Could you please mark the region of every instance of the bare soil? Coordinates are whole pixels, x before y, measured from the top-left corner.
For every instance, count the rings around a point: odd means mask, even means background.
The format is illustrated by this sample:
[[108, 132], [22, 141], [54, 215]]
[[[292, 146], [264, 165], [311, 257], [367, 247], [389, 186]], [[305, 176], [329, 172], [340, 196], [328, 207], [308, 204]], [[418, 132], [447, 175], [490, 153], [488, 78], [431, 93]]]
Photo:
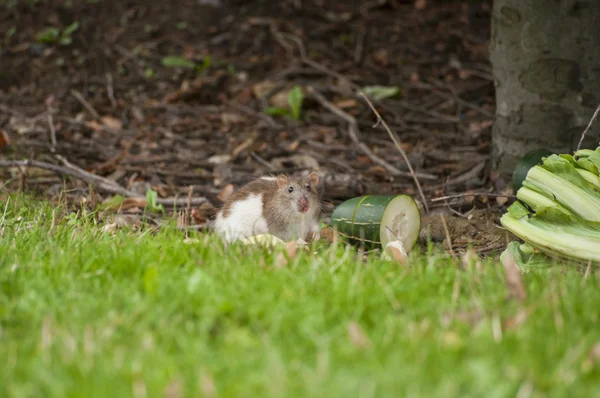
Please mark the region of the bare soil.
[[[229, 191], [259, 175], [279, 173], [301, 174], [317, 168], [324, 182], [324, 198], [328, 211], [345, 199], [368, 193], [384, 194], [405, 193], [421, 198], [404, 159], [358, 91], [373, 85], [399, 88], [399, 96], [375, 101], [375, 106], [398, 137], [418, 177], [432, 213], [424, 217], [435, 241], [451, 240], [455, 250], [472, 245], [484, 252], [501, 248], [505, 242], [504, 232], [498, 228], [497, 217], [508, 202], [506, 198], [474, 195], [433, 202], [433, 198], [460, 193], [512, 193], [488, 167], [490, 134], [494, 111], [494, 90], [488, 52], [491, 1], [333, 1], [315, 0], [259, 1], [178, 0], [170, 1], [9, 1], [0, 11], [0, 159], [31, 159], [58, 164], [57, 154], [81, 168], [143, 195], [150, 186], [161, 196], [205, 197], [209, 203], [194, 209], [193, 224], [202, 225]], [[0, 168], [1, 191], [23, 190], [56, 199], [68, 187], [68, 198], [75, 203], [90, 195], [87, 183], [37, 169]], [[300, 120], [268, 111], [287, 106], [289, 89], [299, 85], [305, 93]], [[64, 42], [43, 42], [39, 35], [52, 26], [60, 33], [75, 23], [77, 27]], [[356, 120], [356, 137], [353, 141], [347, 120]], [[105, 200], [112, 195], [95, 191], [93, 201]], [[440, 212], [449, 224], [449, 236], [442, 227]]]

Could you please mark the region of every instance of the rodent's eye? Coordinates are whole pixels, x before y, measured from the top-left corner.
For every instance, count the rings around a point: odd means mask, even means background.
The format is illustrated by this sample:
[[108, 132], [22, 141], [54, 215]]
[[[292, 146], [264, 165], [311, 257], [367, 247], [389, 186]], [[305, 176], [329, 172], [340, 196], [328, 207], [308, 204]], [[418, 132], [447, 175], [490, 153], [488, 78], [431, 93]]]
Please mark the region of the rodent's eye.
[[307, 191], [310, 192], [311, 192], [311, 188], [309, 184], [307, 184], [306, 187]]
[[294, 188], [290, 186], [288, 189], [288, 192], [291, 193], [293, 192]]

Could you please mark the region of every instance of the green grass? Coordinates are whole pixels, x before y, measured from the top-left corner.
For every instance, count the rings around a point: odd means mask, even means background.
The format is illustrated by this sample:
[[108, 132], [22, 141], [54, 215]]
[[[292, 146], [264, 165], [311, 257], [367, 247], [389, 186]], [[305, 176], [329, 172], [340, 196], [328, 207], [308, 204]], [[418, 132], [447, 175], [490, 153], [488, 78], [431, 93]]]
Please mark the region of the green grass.
[[[285, 267], [277, 268], [277, 253], [255, 251], [249, 254], [238, 247], [225, 250], [215, 238], [198, 236], [199, 243], [187, 245], [178, 230], [103, 232], [91, 217], [62, 218], [62, 211], [14, 197], [7, 206], [0, 206], [0, 397], [185, 397], [200, 396], [237, 397], [563, 397], [588, 397], [600, 395], [598, 359], [590, 355], [593, 345], [600, 341], [600, 299], [598, 278], [593, 274], [584, 281], [581, 272], [557, 267], [550, 271], [524, 274], [528, 295], [524, 304], [509, 299], [501, 264], [489, 261], [479, 271], [473, 267], [465, 269], [435, 252], [413, 258], [410, 270], [375, 259], [359, 263], [354, 252], [345, 248], [320, 247], [318, 255], [300, 254]], [[523, 310], [532, 310], [525, 322], [510, 329], [505, 325]], [[356, 321], [364, 336], [349, 338], [348, 325]], [[481, 312], [480, 320], [464, 320], [466, 314]]]

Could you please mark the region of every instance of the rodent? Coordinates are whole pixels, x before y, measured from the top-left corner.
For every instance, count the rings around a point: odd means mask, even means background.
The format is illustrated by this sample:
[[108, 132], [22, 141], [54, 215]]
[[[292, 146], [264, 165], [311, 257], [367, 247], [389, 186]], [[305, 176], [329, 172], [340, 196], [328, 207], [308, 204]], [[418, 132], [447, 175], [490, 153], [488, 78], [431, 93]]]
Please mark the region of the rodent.
[[218, 211], [214, 224], [215, 232], [227, 242], [267, 233], [275, 236], [285, 241], [295, 240], [300, 242], [319, 239], [319, 220], [321, 207], [319, 197], [319, 175], [314, 172], [305, 178], [289, 178], [284, 175], [265, 177], [261, 177], [241, 187], [226, 200], [222, 208]]

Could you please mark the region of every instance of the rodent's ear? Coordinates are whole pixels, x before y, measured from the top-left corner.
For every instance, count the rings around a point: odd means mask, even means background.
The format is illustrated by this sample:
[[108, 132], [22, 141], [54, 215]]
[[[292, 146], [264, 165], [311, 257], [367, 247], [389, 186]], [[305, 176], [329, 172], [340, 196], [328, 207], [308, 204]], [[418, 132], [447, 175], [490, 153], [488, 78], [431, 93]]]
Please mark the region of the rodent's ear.
[[313, 172], [308, 176], [309, 181], [313, 184], [316, 185], [318, 185], [319, 180], [319, 176], [317, 173]]
[[288, 180], [286, 176], [285, 175], [281, 175], [277, 177], [277, 181], [276, 179], [279, 188], [282, 189], [288, 184]]

